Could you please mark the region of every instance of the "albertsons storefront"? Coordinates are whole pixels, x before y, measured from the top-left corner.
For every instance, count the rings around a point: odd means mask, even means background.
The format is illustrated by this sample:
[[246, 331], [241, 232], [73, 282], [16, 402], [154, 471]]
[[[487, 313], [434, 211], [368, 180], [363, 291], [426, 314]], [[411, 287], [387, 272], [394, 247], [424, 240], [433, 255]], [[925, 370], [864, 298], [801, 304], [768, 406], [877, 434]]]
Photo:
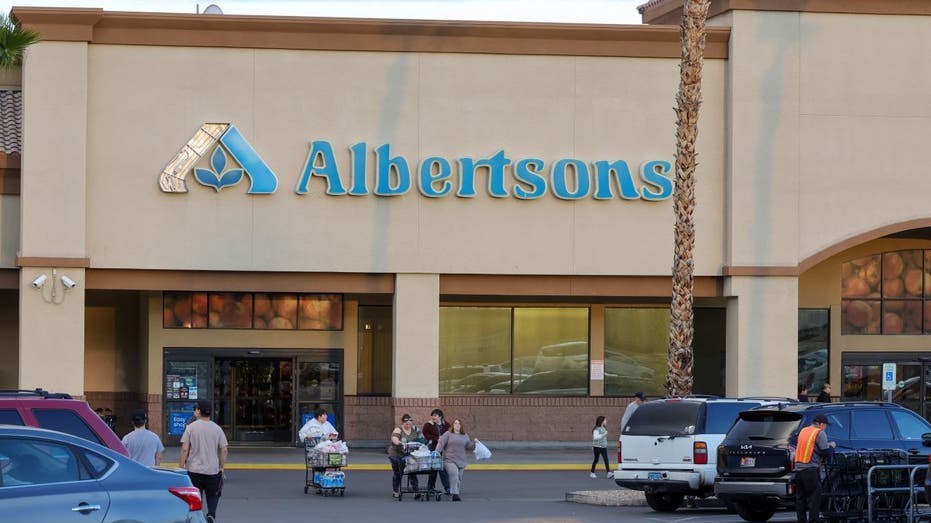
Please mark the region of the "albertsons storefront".
[[[16, 8], [14, 16], [43, 35], [5, 91], [21, 94], [21, 157], [7, 149], [0, 217], [1, 308], [0, 386], [66, 391], [115, 410], [127, 431], [129, 409], [148, 408], [155, 430], [175, 442], [194, 401], [208, 399], [231, 440], [293, 443], [304, 415], [323, 405], [349, 440], [382, 440], [403, 411], [423, 421], [434, 406], [463, 419], [484, 440], [580, 440], [598, 413], [617, 420], [635, 390], [661, 396], [665, 371], [673, 218], [674, 95], [678, 84], [679, 44], [677, 27], [362, 20], [129, 13], [82, 9]], [[773, 10], [771, 1], [714, 2], [706, 54], [699, 151], [696, 265], [696, 393], [795, 396], [797, 384], [833, 383], [836, 397], [879, 399], [881, 363], [898, 363], [896, 399], [924, 413], [931, 327], [931, 218], [925, 141], [931, 131], [925, 37], [931, 29], [931, 8], [879, 0], [860, 13], [838, 0], [806, 1], [804, 10]], [[682, 2], [659, 1], [643, 7], [646, 22], [671, 21]]]

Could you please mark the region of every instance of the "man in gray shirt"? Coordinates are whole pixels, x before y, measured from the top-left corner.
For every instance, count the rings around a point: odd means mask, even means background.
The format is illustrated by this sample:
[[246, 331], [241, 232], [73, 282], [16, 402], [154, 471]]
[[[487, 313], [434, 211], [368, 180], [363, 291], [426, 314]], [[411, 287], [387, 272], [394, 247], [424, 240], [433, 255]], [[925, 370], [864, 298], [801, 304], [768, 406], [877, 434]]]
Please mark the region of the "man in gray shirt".
[[224, 431], [210, 419], [212, 404], [207, 401], [199, 401], [193, 413], [199, 418], [187, 426], [181, 439], [182, 447], [180, 455], [180, 466], [187, 469], [193, 485], [204, 492], [208, 509], [207, 522], [214, 523], [218, 503], [222, 490], [223, 474], [228, 451], [228, 443]]
[[150, 467], [160, 465], [162, 452], [164, 451], [164, 447], [158, 436], [153, 432], [146, 428], [147, 418], [145, 411], [141, 410], [134, 410], [131, 417], [134, 426], [134, 430], [123, 437], [122, 441], [129, 452], [132, 459], [141, 464]]
[[802, 523], [814, 522], [818, 520], [821, 506], [821, 491], [820, 466], [824, 459], [832, 454], [836, 443], [827, 441], [826, 430], [829, 423], [828, 418], [824, 414], [819, 414], [814, 417], [811, 425], [802, 429], [799, 434], [796, 449], [795, 463], [796, 475], [796, 500], [797, 522]]

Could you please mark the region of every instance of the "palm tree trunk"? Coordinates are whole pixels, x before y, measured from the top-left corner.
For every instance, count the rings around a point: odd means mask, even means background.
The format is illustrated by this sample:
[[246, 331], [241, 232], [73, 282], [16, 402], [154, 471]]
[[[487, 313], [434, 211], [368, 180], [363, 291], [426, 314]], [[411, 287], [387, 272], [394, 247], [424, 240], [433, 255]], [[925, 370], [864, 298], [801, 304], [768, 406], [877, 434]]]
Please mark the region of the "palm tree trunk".
[[705, 25], [711, 0], [685, 0], [682, 22], [680, 27], [681, 41], [680, 83], [677, 95], [676, 168], [675, 194], [673, 199], [675, 216], [674, 243], [674, 257], [672, 273], [672, 290], [669, 357], [665, 387], [668, 395], [673, 397], [687, 395], [692, 392], [693, 380], [693, 350], [692, 345], [694, 330], [693, 297], [694, 279], [694, 247], [695, 239], [694, 220], [695, 198], [694, 194], [696, 158], [695, 146], [697, 138], [699, 109], [701, 104], [702, 67], [706, 36]]

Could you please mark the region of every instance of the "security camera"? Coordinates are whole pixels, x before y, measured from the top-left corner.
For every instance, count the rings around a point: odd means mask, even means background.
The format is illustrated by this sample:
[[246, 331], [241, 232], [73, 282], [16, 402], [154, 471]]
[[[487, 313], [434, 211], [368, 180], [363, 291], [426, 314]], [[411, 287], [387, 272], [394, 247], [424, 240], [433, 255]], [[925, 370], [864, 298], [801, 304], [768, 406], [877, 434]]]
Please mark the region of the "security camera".
[[62, 275], [61, 277], [61, 281], [63, 285], [66, 289], [70, 289], [74, 288], [77, 284], [76, 282], [67, 276], [66, 275]]
[[40, 289], [44, 285], [48, 278], [47, 274], [40, 274], [31, 282], [31, 286], [35, 289]]

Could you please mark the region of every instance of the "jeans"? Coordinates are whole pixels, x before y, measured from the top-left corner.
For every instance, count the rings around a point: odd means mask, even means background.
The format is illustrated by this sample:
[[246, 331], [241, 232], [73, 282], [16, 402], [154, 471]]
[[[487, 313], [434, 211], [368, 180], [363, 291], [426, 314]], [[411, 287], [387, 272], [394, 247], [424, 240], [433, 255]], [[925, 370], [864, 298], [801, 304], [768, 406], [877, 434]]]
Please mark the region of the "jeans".
[[603, 458], [606, 472], [610, 472], [610, 466], [606, 447], [593, 447], [593, 451], [594, 459], [592, 463], [591, 469], [591, 473], [594, 473], [597, 465], [599, 461], [599, 458]]
[[204, 492], [208, 511], [208, 516], [215, 517], [219, 499], [222, 488], [222, 472], [215, 475], [211, 475], [188, 472], [193, 486]]
[[[393, 492], [398, 493], [401, 489], [402, 477], [405, 465], [404, 458], [389, 457], [393, 472], [392, 483]], [[409, 475], [409, 484], [412, 490], [419, 490], [419, 483], [417, 475]]]
[[443, 470], [431, 472], [428, 477], [428, 482], [427, 486], [428, 490], [432, 490], [435, 488], [437, 475], [439, 475], [440, 480], [445, 492], [450, 494], [450, 486], [449, 477], [447, 472], [444, 467]]

